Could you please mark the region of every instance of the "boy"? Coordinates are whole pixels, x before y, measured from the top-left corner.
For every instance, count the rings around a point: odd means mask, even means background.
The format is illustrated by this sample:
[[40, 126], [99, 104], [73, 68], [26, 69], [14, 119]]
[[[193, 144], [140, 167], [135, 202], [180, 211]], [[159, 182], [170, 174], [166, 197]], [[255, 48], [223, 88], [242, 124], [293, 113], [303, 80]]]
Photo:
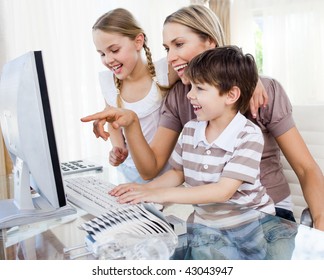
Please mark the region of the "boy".
[[[220, 220], [231, 222], [231, 211], [243, 206], [248, 209], [256, 209], [263, 212], [274, 214], [274, 206], [273, 202], [260, 182], [260, 171], [259, 167], [264, 143], [260, 128], [247, 119], [243, 115], [248, 108], [251, 97], [258, 80], [258, 74], [256, 65], [252, 56], [248, 54], [244, 55], [240, 49], [234, 46], [226, 46], [209, 50], [195, 57], [189, 64], [186, 74], [191, 83], [191, 89], [187, 96], [193, 106], [197, 119], [188, 122], [185, 126], [170, 160], [173, 169], [145, 185], [135, 184], [125, 184], [117, 187], [110, 193], [118, 197], [121, 203], [135, 203], [144, 202], [193, 204], [195, 209], [195, 222], [210, 225]], [[187, 187], [177, 187], [184, 183]]]

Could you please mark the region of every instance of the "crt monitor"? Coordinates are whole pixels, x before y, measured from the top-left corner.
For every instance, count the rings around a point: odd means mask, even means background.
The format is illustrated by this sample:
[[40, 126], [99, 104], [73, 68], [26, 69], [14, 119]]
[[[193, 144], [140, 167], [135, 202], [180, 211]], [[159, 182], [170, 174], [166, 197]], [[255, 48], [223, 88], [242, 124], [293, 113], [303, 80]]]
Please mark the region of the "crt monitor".
[[20, 225], [75, 213], [75, 209], [67, 204], [56, 143], [49, 99], [42, 56], [42, 51], [31, 51], [5, 64], [2, 71], [0, 81], [0, 115], [1, 127], [5, 143], [13, 163], [14, 195], [13, 199], [0, 200], [0, 229]]

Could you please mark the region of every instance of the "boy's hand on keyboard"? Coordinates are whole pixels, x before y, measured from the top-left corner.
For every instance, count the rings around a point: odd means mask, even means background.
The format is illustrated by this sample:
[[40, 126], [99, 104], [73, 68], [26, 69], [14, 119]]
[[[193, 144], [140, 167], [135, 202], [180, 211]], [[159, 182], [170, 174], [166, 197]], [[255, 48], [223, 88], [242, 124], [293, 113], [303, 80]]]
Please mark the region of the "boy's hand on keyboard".
[[131, 183], [127, 183], [125, 184], [121, 184], [117, 186], [109, 192], [110, 195], [118, 197], [124, 194], [125, 193], [132, 191], [136, 188], [136, 189], [145, 188], [145, 185], [143, 184]]
[[130, 187], [128, 191], [119, 196], [117, 200], [118, 202], [122, 204], [126, 203], [135, 204], [144, 202], [165, 203], [164, 198], [165, 188], [153, 188], [155, 189], [145, 187], [144, 185], [140, 185], [136, 184], [131, 187]]
[[118, 166], [122, 163], [124, 162], [128, 155], [128, 151], [126, 148], [120, 147], [113, 147], [109, 154], [109, 161], [112, 166]]

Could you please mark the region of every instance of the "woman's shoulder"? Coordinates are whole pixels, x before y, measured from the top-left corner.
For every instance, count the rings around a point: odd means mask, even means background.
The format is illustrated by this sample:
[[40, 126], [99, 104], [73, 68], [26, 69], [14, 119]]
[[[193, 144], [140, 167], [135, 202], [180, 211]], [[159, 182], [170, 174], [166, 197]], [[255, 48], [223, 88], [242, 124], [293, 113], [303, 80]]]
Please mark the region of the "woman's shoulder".
[[[179, 80], [168, 92], [165, 98], [164, 104], [165, 102], [165, 104], [169, 109], [172, 108], [175, 110], [175, 114], [181, 114], [181, 112], [185, 110], [189, 110], [188, 115], [190, 111], [188, 108], [191, 108], [190, 102], [187, 97], [187, 94], [190, 90], [190, 85], [185, 85]], [[191, 119], [193, 118], [188, 118]]]
[[187, 99], [187, 98], [186, 94], [190, 91], [191, 87], [190, 85], [184, 85], [181, 80], [180, 80], [176, 82], [169, 91], [167, 95], [168, 98], [170, 98], [183, 101], [181, 100]]
[[260, 79], [267, 93], [268, 97], [268, 110], [272, 111], [277, 109], [278, 108], [288, 108], [290, 111], [291, 104], [288, 96], [284, 88], [279, 81], [274, 78], [266, 76], [260, 76]]
[[272, 77], [263, 75], [259, 77], [263, 85], [269, 96], [270, 97], [275, 94], [278, 93], [279, 90], [281, 94], [286, 94], [286, 93], [283, 87], [280, 82], [276, 79]]
[[281, 84], [275, 79], [267, 76], [262, 76], [260, 78], [268, 95], [268, 103], [266, 107], [260, 108], [260, 113], [258, 118], [263, 125], [267, 127], [267, 129], [271, 131], [273, 135], [277, 136], [283, 133], [281, 131], [286, 131], [293, 126], [294, 126], [294, 122], [292, 118], [292, 106], [288, 96], [285, 90]]

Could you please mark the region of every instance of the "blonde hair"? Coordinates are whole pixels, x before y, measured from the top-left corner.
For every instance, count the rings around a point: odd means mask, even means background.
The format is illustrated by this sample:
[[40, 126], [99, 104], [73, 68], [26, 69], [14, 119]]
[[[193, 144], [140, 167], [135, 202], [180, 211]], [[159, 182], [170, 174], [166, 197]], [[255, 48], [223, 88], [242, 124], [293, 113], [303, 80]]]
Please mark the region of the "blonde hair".
[[214, 41], [217, 47], [225, 45], [225, 37], [223, 29], [218, 18], [215, 13], [205, 6], [201, 5], [191, 5], [184, 7], [171, 14], [165, 19], [164, 24], [169, 23], [177, 23], [188, 27], [200, 37], [204, 40], [210, 39]]
[[[141, 33], [144, 35], [144, 42], [143, 47], [146, 56], [148, 69], [153, 81], [157, 84], [161, 94], [164, 95], [168, 88], [158, 84], [156, 77], [156, 73], [154, 65], [152, 59], [152, 55], [150, 49], [147, 44], [147, 37], [143, 30], [138, 23], [132, 14], [128, 10], [121, 8], [117, 8], [106, 13], [99, 17], [93, 26], [91, 30], [100, 30], [104, 32], [111, 33], [117, 33], [127, 37], [131, 39], [131, 40], [135, 40], [136, 36]], [[122, 108], [122, 100], [120, 94], [121, 93], [122, 81], [114, 75], [114, 79], [117, 90], [117, 106]]]

